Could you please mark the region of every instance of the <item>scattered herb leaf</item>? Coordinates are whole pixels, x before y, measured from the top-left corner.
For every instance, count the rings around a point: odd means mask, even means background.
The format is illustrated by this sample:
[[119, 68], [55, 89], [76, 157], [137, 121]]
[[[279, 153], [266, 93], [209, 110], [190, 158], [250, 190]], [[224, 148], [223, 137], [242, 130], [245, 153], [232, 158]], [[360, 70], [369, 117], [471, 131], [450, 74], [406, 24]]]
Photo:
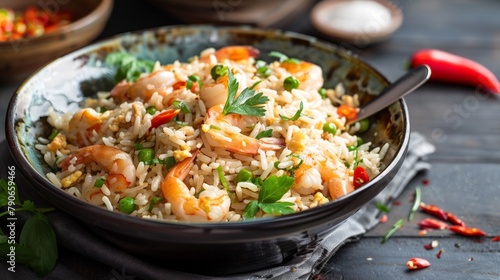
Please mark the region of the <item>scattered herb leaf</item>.
[[254, 116], [263, 116], [265, 112], [264, 104], [269, 101], [268, 97], [264, 96], [262, 92], [258, 93], [252, 89], [246, 88], [235, 98], [238, 88], [239, 83], [237, 81], [234, 77], [231, 71], [228, 71], [228, 97], [224, 106], [223, 110], [223, 114], [226, 115], [232, 113], [243, 115]]
[[272, 135], [273, 130], [271, 129], [267, 129], [269, 130], [261, 131], [261, 132], [257, 134], [255, 138], [258, 139], [269, 137], [273, 136]]
[[295, 121], [299, 119], [303, 110], [303, 102], [301, 101], [300, 103], [299, 110], [291, 117], [284, 116], [280, 114], [280, 118], [285, 121]]
[[106, 59], [106, 63], [110, 65], [118, 67], [115, 77], [115, 84], [125, 79], [130, 82], [135, 82], [139, 77], [143, 73], [150, 73], [153, 69], [155, 63], [150, 60], [145, 60], [139, 59], [132, 55], [128, 53], [122, 52], [114, 52], [107, 55]]

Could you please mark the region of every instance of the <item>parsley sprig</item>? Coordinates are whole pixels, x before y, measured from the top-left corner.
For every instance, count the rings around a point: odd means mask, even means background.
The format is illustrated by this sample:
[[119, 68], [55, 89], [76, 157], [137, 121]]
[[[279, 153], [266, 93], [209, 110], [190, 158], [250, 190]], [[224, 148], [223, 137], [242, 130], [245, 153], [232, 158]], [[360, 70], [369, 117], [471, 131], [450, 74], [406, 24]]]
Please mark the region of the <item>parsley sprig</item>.
[[139, 78], [142, 73], [150, 73], [153, 69], [155, 62], [150, 60], [145, 60], [139, 59], [132, 55], [128, 53], [124, 52], [112, 52], [107, 55], [106, 59], [106, 63], [113, 66], [119, 66], [115, 75], [115, 84], [125, 79], [131, 82], [135, 82]]
[[246, 88], [235, 98], [239, 85], [238, 81], [234, 77], [231, 71], [228, 71], [228, 97], [224, 106], [223, 110], [223, 114], [226, 115], [232, 113], [243, 115], [252, 116], [264, 116], [265, 112], [264, 104], [269, 100], [262, 92], [258, 93], [253, 89], [253, 85], [251, 88]]
[[280, 202], [277, 200], [281, 199], [284, 194], [289, 191], [294, 182], [294, 178], [286, 175], [279, 176], [275, 175], [272, 175], [263, 182], [260, 190], [258, 199], [248, 203], [243, 213], [243, 218], [246, 220], [253, 218], [257, 213], [260, 210], [268, 214], [281, 215], [293, 213], [294, 211], [292, 207], [294, 204], [290, 202]]
[[[6, 207], [7, 211], [0, 213], [0, 217], [7, 215], [14, 216], [16, 212], [25, 211], [33, 214], [26, 220], [23, 226], [17, 243], [9, 233], [5, 234], [0, 229], [0, 259], [8, 260], [13, 247], [15, 250], [16, 263], [22, 263], [34, 271], [40, 277], [48, 275], [54, 268], [56, 264], [58, 256], [57, 242], [55, 233], [45, 213], [55, 210], [52, 208], [36, 208], [34, 203], [30, 200], [20, 201], [17, 190], [17, 186], [9, 181], [9, 184], [5, 179], [0, 179], [0, 208]], [[8, 197], [14, 195], [14, 200]]]

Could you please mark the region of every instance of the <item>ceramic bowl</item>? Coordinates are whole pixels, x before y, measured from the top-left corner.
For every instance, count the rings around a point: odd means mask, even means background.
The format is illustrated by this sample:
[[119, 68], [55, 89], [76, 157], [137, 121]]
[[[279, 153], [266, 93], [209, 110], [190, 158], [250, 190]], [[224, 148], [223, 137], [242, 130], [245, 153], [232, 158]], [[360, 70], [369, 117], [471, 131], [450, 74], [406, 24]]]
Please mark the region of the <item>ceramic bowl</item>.
[[20, 11], [29, 6], [34, 6], [49, 13], [55, 13], [61, 10], [69, 10], [73, 12], [75, 19], [71, 23], [39, 37], [29, 38], [10, 41], [0, 43], [0, 81], [26, 78], [26, 76], [38, 68], [62, 55], [77, 49], [89, 43], [99, 35], [105, 26], [112, 10], [113, 4], [113, 0], [64, 0], [55, 1], [19, 0], [3, 0], [0, 8], [9, 8], [15, 11]]
[[408, 145], [410, 132], [407, 108], [403, 100], [394, 103], [387, 109], [373, 116], [371, 128], [361, 135], [365, 141], [372, 141], [376, 147], [389, 142], [390, 147], [382, 162], [381, 173], [364, 186], [345, 196], [321, 206], [297, 213], [274, 218], [264, 218], [241, 222], [227, 223], [198, 223], [162, 222], [132, 217], [93, 206], [68, 194], [53, 186], [44, 174], [51, 171], [34, 147], [38, 136], [51, 133], [44, 120], [50, 105], [60, 111], [75, 110], [82, 99], [92, 96], [98, 91], [108, 91], [114, 86], [113, 79], [116, 70], [103, 63], [107, 53], [119, 50], [125, 50], [139, 57], [157, 60], [164, 64], [177, 60], [184, 61], [208, 47], [218, 48], [229, 45], [251, 45], [265, 53], [277, 51], [318, 64], [323, 68], [327, 87], [333, 87], [342, 81], [348, 94], [360, 93], [362, 103], [368, 102], [390, 83], [379, 72], [351, 53], [329, 43], [321, 42], [314, 38], [298, 34], [273, 30], [262, 30], [245, 27], [218, 27], [202, 25], [198, 26], [171, 26], [120, 35], [86, 47], [58, 59], [37, 72], [22, 84], [9, 104], [7, 116], [7, 138], [10, 149], [22, 173], [33, 182], [33, 190], [41, 194], [56, 207], [82, 221], [103, 239], [132, 254], [151, 261], [161, 260], [161, 265], [174, 269], [206, 274], [223, 274], [244, 272], [285, 263], [308, 252], [327, 234], [375, 197], [391, 180], [402, 164]]

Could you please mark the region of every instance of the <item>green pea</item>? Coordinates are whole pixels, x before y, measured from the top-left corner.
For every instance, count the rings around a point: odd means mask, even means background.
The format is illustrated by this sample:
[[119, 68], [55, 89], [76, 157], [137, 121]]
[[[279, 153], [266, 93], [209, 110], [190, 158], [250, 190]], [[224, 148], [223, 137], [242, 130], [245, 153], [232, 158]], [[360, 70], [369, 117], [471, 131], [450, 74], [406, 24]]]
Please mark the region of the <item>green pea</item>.
[[299, 87], [300, 82], [295, 78], [292, 76], [288, 76], [284, 81], [283, 85], [285, 89], [285, 90], [290, 91]]
[[356, 132], [364, 132], [368, 130], [370, 126], [370, 122], [369, 119], [363, 119], [359, 121], [360, 126], [358, 131]]
[[246, 169], [241, 169], [237, 175], [236, 179], [236, 183], [243, 182], [250, 182], [253, 177], [253, 176], [252, 172]]
[[129, 214], [133, 212], [134, 211], [136, 207], [135, 203], [134, 198], [130, 197], [125, 197], [119, 200], [118, 209], [123, 213]]
[[323, 131], [334, 135], [336, 134], [337, 128], [335, 124], [330, 122], [328, 122], [323, 125]]
[[94, 185], [95, 187], [100, 188], [103, 186], [106, 180], [103, 178], [99, 178], [95, 180]]
[[151, 115], [153, 115], [157, 112], [157, 108], [153, 106], [150, 106], [146, 108], [146, 112]]
[[322, 88], [318, 90], [318, 92], [320, 95], [322, 99], [326, 99], [327, 97], [326, 93], [326, 89], [324, 88]]
[[154, 157], [154, 150], [149, 148], [144, 149], [140, 150], [138, 154], [138, 158], [140, 162], [146, 162], [151, 161]]
[[211, 71], [211, 75], [214, 80], [216, 80], [221, 76], [223, 76], [227, 74], [228, 70], [229, 69], [225, 66], [219, 64], [212, 67]]

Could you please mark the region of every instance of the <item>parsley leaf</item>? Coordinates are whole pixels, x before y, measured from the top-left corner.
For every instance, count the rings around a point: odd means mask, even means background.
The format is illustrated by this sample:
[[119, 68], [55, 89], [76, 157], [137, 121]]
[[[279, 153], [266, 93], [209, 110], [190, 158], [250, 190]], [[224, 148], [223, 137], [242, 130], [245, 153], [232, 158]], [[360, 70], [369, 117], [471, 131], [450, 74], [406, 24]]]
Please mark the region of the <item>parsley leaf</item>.
[[239, 96], [235, 98], [238, 88], [239, 84], [233, 75], [231, 71], [228, 71], [228, 97], [224, 106], [223, 110], [223, 114], [226, 115], [232, 113], [243, 115], [254, 116], [264, 116], [265, 111], [264, 105], [269, 99], [261, 92], [256, 94], [255, 90], [249, 88], [245, 88], [240, 94]]
[[262, 131], [255, 136], [257, 137], [255, 137], [257, 140], [263, 138], [267, 137], [271, 137], [272, 135], [273, 130], [271, 129], [267, 129], [269, 130]]
[[183, 101], [175, 100], [172, 104], [175, 108], [179, 109], [184, 113], [186, 114], [191, 113], [191, 112], [187, 104]]
[[287, 214], [295, 212], [292, 207], [294, 204], [290, 202], [279, 202], [278, 200], [282, 198], [285, 193], [289, 191], [295, 180], [294, 178], [286, 175], [279, 176], [273, 175], [269, 177], [262, 183], [258, 199], [247, 204], [243, 213], [243, 219], [250, 219], [254, 217], [260, 209], [267, 214]]
[[106, 63], [113, 66], [118, 66], [117, 72], [115, 76], [115, 84], [125, 79], [131, 82], [135, 82], [139, 77], [143, 73], [148, 73], [152, 71], [154, 66], [155, 62], [150, 60], [143, 60], [139, 59], [128, 53], [122, 52], [112, 52], [107, 55], [106, 59]]
[[292, 120], [290, 121], [295, 121], [299, 119], [303, 110], [303, 103], [301, 100], [299, 110], [291, 117], [284, 116], [280, 114], [281, 115], [279, 115], [282, 120], [287, 121]]

